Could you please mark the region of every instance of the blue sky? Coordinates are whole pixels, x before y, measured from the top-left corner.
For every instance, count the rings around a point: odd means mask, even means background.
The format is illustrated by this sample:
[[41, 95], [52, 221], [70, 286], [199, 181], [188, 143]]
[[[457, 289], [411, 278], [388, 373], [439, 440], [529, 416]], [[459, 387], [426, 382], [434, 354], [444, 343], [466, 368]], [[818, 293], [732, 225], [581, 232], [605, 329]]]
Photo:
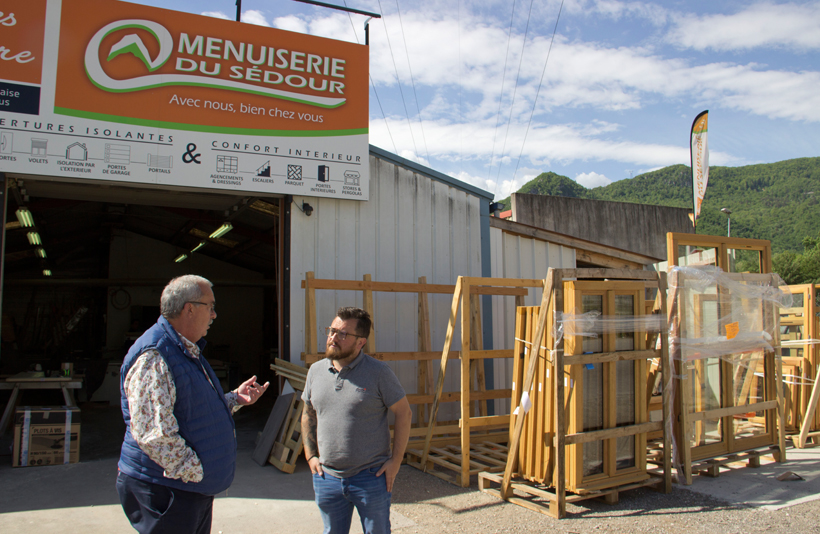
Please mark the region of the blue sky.
[[[696, 114], [709, 108], [710, 165], [738, 166], [820, 155], [820, 2], [763, 2], [698, 0], [651, 2], [606, 0], [551, 0], [323, 0], [384, 15], [371, 21], [370, 143], [494, 193], [500, 200], [542, 172], [550, 171], [570, 177], [586, 187], [595, 187], [672, 164], [689, 164], [688, 134]], [[364, 42], [364, 17], [287, 0], [242, 0], [244, 22], [355, 42]], [[235, 19], [235, 0], [140, 0], [136, 3], [225, 18]]]

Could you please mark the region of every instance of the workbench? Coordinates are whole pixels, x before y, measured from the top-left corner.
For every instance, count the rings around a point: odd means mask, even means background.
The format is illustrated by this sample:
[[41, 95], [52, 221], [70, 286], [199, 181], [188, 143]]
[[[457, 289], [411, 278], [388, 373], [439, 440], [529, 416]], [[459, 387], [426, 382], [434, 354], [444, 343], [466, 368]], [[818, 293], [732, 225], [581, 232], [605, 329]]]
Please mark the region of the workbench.
[[0, 436], [4, 435], [13, 414], [17, 398], [21, 390], [38, 390], [61, 389], [63, 394], [66, 406], [77, 407], [72, 390], [82, 388], [82, 377], [77, 375], [50, 377], [37, 376], [43, 373], [25, 372], [7, 378], [4, 380], [0, 379], [0, 390], [12, 390], [11, 394], [0, 421]]

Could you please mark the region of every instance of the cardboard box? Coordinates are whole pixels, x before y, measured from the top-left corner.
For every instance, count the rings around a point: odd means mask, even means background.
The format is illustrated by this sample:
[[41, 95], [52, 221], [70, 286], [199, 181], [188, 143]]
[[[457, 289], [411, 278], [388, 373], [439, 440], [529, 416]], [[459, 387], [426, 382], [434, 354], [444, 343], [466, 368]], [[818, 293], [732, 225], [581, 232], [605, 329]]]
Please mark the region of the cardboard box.
[[33, 407], [25, 406], [16, 408], [15, 417], [13, 459], [12, 463], [14, 467], [51, 465], [74, 463], [79, 462], [80, 436], [80, 410], [76, 407], [61, 406], [47, 407]]

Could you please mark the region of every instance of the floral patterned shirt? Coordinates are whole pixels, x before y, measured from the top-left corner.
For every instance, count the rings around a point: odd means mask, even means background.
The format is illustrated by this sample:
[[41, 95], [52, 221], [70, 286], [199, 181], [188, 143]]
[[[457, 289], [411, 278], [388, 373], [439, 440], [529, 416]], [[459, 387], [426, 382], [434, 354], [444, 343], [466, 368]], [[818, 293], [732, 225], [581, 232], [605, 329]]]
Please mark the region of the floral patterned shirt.
[[[173, 412], [176, 399], [176, 388], [167, 364], [158, 351], [151, 349], [140, 355], [127, 374], [124, 385], [131, 417], [131, 433], [140, 448], [155, 462], [164, 468], [164, 477], [178, 479], [184, 482], [200, 482], [203, 477], [203, 469], [199, 458], [178, 433], [179, 429], [177, 420]], [[187, 349], [186, 355], [197, 360], [200, 356], [199, 347], [180, 335]], [[238, 403], [236, 391], [225, 393], [226, 402], [233, 413], [241, 407]]]

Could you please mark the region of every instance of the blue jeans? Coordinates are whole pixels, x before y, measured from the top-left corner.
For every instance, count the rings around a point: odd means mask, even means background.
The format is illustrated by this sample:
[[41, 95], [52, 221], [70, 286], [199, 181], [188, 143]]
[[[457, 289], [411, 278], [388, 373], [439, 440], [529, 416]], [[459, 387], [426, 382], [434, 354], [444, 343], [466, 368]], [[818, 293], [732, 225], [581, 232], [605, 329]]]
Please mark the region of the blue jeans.
[[337, 478], [326, 472], [322, 475], [313, 474], [313, 484], [316, 502], [320, 510], [324, 526], [323, 534], [348, 534], [350, 528], [354, 505], [359, 514], [364, 534], [391, 534], [389, 517], [391, 493], [387, 492], [385, 475], [375, 476], [381, 466], [377, 466], [363, 471], [351, 477], [345, 478]]

